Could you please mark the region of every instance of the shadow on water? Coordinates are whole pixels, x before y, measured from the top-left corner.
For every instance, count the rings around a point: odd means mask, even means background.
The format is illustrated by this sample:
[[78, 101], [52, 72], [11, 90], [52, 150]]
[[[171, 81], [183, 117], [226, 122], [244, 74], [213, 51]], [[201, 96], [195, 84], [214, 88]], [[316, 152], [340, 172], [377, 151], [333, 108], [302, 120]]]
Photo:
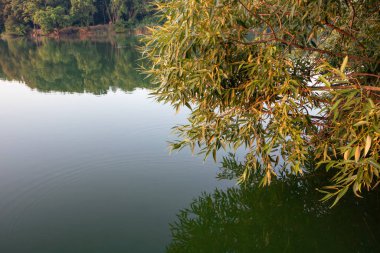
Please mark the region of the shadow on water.
[[31, 88], [43, 92], [87, 93], [91, 93], [97, 95], [105, 94], [111, 90], [120, 89], [124, 91], [131, 91], [137, 88], [151, 88], [152, 84], [147, 80], [137, 71], [140, 55], [136, 49], [137, 41], [136, 37], [118, 39], [115, 41], [86, 41], [74, 40], [58, 41], [52, 40], [32, 41], [24, 39], [14, 39], [0, 40], [0, 79], [11, 81], [19, 81], [24, 83]]
[[[380, 196], [378, 191], [370, 194], [361, 200], [349, 195], [335, 207], [330, 210], [329, 203], [322, 203], [318, 200], [323, 196], [315, 189], [321, 186], [321, 178], [311, 174], [303, 178], [291, 177], [280, 178], [271, 183], [270, 187], [262, 188], [258, 186], [258, 180], [253, 180], [251, 184], [224, 190], [216, 190], [210, 194], [204, 193], [192, 202], [189, 207], [180, 211], [175, 222], [171, 224], [172, 241], [167, 248], [167, 253], [204, 252], [380, 252], [380, 230], [378, 225], [380, 221]], [[237, 162], [234, 157], [229, 157], [224, 164], [223, 174], [230, 169], [230, 175], [236, 170], [240, 170], [242, 165]]]

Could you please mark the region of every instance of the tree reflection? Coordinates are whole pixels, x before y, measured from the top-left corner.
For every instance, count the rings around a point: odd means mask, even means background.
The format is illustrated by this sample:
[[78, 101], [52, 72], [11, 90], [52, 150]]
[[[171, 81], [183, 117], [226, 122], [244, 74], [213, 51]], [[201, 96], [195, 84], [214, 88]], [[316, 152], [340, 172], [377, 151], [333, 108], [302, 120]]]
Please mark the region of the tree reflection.
[[[326, 205], [320, 202], [321, 194], [314, 189], [321, 185], [321, 177], [310, 174], [301, 178], [283, 177], [274, 181], [270, 187], [262, 188], [258, 186], [258, 182], [253, 179], [250, 184], [225, 190], [216, 190], [211, 194], [203, 194], [192, 202], [189, 207], [180, 211], [176, 221], [171, 226], [172, 240], [167, 249], [167, 253], [178, 252], [184, 253], [189, 252], [379, 252], [380, 248], [379, 240], [380, 232], [378, 225], [380, 220], [379, 209], [378, 192], [374, 192], [363, 201], [352, 198], [347, 198], [341, 201], [336, 207], [331, 209]], [[222, 175], [230, 178], [236, 170], [240, 170], [243, 165], [238, 163], [233, 156], [225, 159]]]
[[137, 71], [139, 54], [136, 49], [136, 38], [129, 38], [111, 42], [107, 41], [63, 41], [45, 40], [37, 42], [23, 39], [18, 39], [0, 40], [0, 79], [20, 81], [32, 88], [42, 92], [50, 92], [52, 91], [74, 93], [92, 93], [97, 95], [105, 94], [110, 90], [120, 89], [126, 91], [131, 91], [138, 87], [151, 88], [152, 85]]

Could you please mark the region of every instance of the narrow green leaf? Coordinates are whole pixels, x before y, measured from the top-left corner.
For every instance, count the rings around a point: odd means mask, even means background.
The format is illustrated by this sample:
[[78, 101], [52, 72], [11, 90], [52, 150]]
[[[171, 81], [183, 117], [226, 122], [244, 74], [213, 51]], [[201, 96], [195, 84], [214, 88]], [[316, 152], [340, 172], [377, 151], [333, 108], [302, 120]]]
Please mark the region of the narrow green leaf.
[[340, 190], [336, 198], [335, 199], [334, 203], [332, 204], [331, 208], [335, 206], [338, 202], [345, 194], [347, 191], [349, 187], [348, 185], [346, 186], [342, 189]]
[[344, 71], [348, 62], [348, 56], [346, 56], [343, 61], [342, 65], [341, 65], [340, 70], [341, 72], [345, 72]]
[[327, 87], [331, 87], [331, 83], [326, 79], [322, 76], [320, 76], [319, 79], [325, 84], [326, 84]]

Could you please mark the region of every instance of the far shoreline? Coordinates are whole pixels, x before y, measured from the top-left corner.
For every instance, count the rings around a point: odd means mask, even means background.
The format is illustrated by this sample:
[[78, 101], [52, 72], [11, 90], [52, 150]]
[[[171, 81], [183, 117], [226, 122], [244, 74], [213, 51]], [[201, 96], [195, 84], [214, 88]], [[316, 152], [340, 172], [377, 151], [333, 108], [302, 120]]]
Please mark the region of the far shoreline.
[[114, 24], [106, 24], [102, 25], [98, 25], [83, 27], [75, 26], [71, 26], [55, 30], [51, 32], [46, 34], [42, 33], [41, 29], [34, 29], [30, 30], [27, 34], [23, 35], [19, 35], [4, 33], [0, 34], [0, 38], [13, 37], [15, 38], [20, 37], [20, 38], [24, 37], [32, 39], [49, 38], [54, 39], [69, 38], [73, 38], [83, 40], [92, 38], [113, 37], [119, 35], [128, 35], [132, 36], [141, 35], [147, 34], [149, 32], [147, 26], [140, 26], [132, 28], [126, 28], [122, 31], [116, 31]]

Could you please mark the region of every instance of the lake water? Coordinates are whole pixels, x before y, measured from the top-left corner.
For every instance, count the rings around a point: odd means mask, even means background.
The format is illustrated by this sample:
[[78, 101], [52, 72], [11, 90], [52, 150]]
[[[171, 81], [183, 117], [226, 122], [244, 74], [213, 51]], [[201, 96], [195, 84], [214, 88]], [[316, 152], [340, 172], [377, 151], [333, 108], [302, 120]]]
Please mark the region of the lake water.
[[163, 252], [380, 252], [380, 197], [378, 192], [369, 195], [363, 200], [353, 199], [351, 195], [333, 209], [318, 201], [322, 196], [315, 189], [319, 184], [313, 180], [275, 182], [270, 188], [237, 187], [233, 181], [221, 181], [216, 179], [220, 164], [194, 156], [187, 150], [169, 155], [167, 141], [176, 138], [170, 134], [172, 126], [186, 122], [188, 111], [184, 110], [177, 114], [170, 106], [156, 103], [149, 95], [149, 89], [154, 87], [136, 71], [139, 55], [135, 50], [135, 39], [114, 39], [110, 41], [54, 41], [0, 40], [0, 253], [12, 253]]

